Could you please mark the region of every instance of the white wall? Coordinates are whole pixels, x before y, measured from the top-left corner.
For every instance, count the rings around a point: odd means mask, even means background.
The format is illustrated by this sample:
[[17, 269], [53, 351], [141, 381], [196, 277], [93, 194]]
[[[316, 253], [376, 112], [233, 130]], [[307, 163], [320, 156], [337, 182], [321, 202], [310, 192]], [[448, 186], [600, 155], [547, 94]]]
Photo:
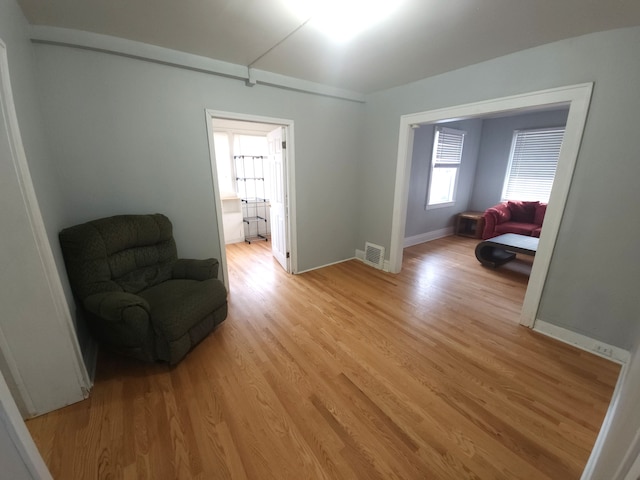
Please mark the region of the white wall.
[[352, 257], [357, 233], [358, 181], [357, 162], [361, 155], [362, 104], [258, 85], [250, 88], [242, 82], [188, 70], [107, 54], [52, 45], [35, 45], [40, 84], [39, 85], [52, 153], [64, 193], [63, 207], [69, 212], [69, 224], [118, 213], [164, 212], [172, 219], [179, 255], [197, 258], [220, 255], [205, 120], [205, 108], [224, 111], [291, 119], [295, 124], [298, 255], [298, 268], [304, 270]]
[[0, 460], [5, 478], [15, 480], [31, 480], [33, 477], [22, 460], [19, 453], [10, 436], [8, 430], [3, 422], [0, 422]]
[[45, 221], [52, 243], [56, 243], [59, 224], [64, 215], [54, 166], [51, 164], [44, 133], [44, 125], [42, 121], [35, 80], [36, 74], [32, 46], [29, 37], [29, 26], [20, 9], [14, 0], [0, 0], [0, 38], [6, 43], [14, 98], [18, 119], [21, 126], [24, 146]]
[[[402, 114], [564, 85], [595, 81], [594, 97], [541, 312], [541, 318], [627, 349], [637, 340], [637, 284], [636, 245], [640, 227], [633, 219], [638, 201], [636, 183], [640, 176], [639, 145], [635, 138], [635, 121], [639, 108], [640, 58], [636, 52], [640, 39], [640, 28], [594, 34], [533, 49], [369, 96], [366, 106], [265, 87], [250, 88], [231, 80], [110, 55], [53, 46], [36, 45], [38, 84], [36, 88], [24, 20], [14, 0], [0, 0], [0, 36], [8, 45], [18, 113], [32, 173], [54, 249], [58, 228], [98, 216], [129, 211], [165, 211], [174, 219], [180, 252], [193, 257], [219, 253], [207, 152], [204, 107], [292, 119], [296, 121], [299, 253], [301, 270], [351, 256], [354, 248], [369, 240], [389, 247], [399, 118]], [[619, 418], [633, 414], [638, 397], [632, 392]], [[49, 157], [41, 134], [46, 124], [53, 155]], [[602, 461], [616, 462], [615, 452], [607, 447]], [[625, 433], [618, 429], [609, 441], [618, 438], [625, 442]], [[43, 122], [35, 99], [43, 99]]]
[[4, 479], [17, 480], [48, 480], [52, 478], [28, 431], [12, 398], [4, 378], [0, 372], [0, 464], [1, 472], [0, 476]]
[[[624, 380], [619, 387], [619, 391], [613, 399], [604, 423], [605, 427], [597, 440], [593, 451], [582, 478], [586, 480], [598, 480], [603, 479], [622, 480], [634, 460], [640, 453], [639, 436], [640, 432], [640, 339], [636, 337], [636, 345], [624, 376]], [[616, 472], [620, 473], [620, 477], [615, 476]]]
[[[6, 128], [12, 124], [12, 110], [9, 106], [10, 95], [1, 92], [3, 117], [0, 121], [0, 177], [2, 185], [0, 189], [0, 222], [3, 226], [3, 233], [0, 237], [0, 262], [2, 273], [0, 285], [0, 325], [5, 343], [1, 345], [0, 365], [24, 416], [37, 415], [82, 399], [82, 387], [89, 387], [84, 368], [76, 351], [77, 345], [68, 308], [71, 298], [63, 293], [64, 284], [59, 283], [61, 258], [57, 242], [57, 223], [61, 221], [60, 194], [53, 169], [48, 157], [39, 110], [31, 45], [28, 39], [27, 24], [18, 7], [12, 0], [0, 0], [0, 37], [5, 42], [17, 119], [20, 127], [12, 128], [13, 135], [8, 135]], [[24, 149], [38, 198], [29, 205], [39, 204], [47, 220], [42, 227], [36, 207], [27, 209], [24, 198], [29, 198], [30, 180], [26, 171], [15, 168], [23, 162], [22, 147], [17, 139], [18, 130], [22, 137]], [[46, 237], [41, 242], [35, 234], [35, 229], [46, 226]], [[48, 249], [47, 240], [53, 245], [53, 253]]]
[[[62, 272], [61, 279], [69, 307], [74, 308], [73, 299], [66, 275], [62, 256], [57, 237], [58, 233], [68, 222], [62, 200], [62, 193], [59, 187], [57, 172], [49, 154], [49, 147], [46, 141], [44, 123], [42, 117], [36, 83], [37, 78], [33, 48], [29, 34], [29, 26], [19, 7], [14, 0], [0, 0], [0, 37], [5, 43], [7, 47], [14, 99], [23, 142], [33, 181], [58, 270]], [[81, 335], [87, 333], [80, 324]]]
[[545, 89], [594, 81], [595, 86], [584, 136], [538, 317], [548, 322], [625, 349], [632, 348], [631, 332], [637, 322], [637, 261], [637, 240], [640, 234], [640, 223], [635, 221], [638, 202], [637, 180], [640, 176], [640, 144], [637, 140], [636, 125], [640, 102], [637, 86], [640, 82], [640, 56], [636, 53], [640, 40], [640, 28], [630, 28], [583, 36], [535, 48], [371, 95], [367, 98], [365, 122], [366, 137], [362, 185], [361, 222], [358, 245], [370, 240], [389, 248], [400, 115]]

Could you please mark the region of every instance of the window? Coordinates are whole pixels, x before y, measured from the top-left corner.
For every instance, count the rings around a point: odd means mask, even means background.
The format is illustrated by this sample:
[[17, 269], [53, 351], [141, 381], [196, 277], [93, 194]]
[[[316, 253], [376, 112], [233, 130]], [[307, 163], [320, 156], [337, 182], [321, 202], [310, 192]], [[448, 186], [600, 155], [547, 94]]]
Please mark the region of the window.
[[257, 135], [234, 134], [234, 155], [257, 156], [265, 156], [268, 149], [267, 139], [265, 135], [258, 136]]
[[[266, 156], [267, 152], [267, 141], [266, 136], [234, 133], [233, 129], [226, 131], [215, 131], [213, 135], [219, 186], [221, 197], [236, 197], [236, 178], [235, 163], [233, 157], [241, 155], [248, 156]], [[259, 174], [264, 176], [264, 171]]]
[[222, 197], [235, 196], [235, 185], [231, 154], [230, 141], [230, 137], [227, 133], [221, 132], [214, 132], [214, 145], [220, 193]]
[[459, 170], [461, 163], [464, 138], [466, 132], [443, 127], [436, 127], [427, 196], [427, 209], [448, 206], [454, 203]]
[[502, 195], [502, 200], [516, 200], [548, 202], [555, 175], [564, 134], [565, 127], [550, 128], [514, 131], [510, 157]]

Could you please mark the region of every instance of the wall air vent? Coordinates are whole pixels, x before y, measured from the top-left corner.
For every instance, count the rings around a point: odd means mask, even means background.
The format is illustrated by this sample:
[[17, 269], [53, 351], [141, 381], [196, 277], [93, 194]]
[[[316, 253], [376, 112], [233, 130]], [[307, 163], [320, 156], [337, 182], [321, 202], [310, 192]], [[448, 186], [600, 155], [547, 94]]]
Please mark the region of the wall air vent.
[[364, 257], [363, 262], [371, 266], [379, 269], [383, 269], [385, 248], [381, 246], [366, 242], [365, 247]]

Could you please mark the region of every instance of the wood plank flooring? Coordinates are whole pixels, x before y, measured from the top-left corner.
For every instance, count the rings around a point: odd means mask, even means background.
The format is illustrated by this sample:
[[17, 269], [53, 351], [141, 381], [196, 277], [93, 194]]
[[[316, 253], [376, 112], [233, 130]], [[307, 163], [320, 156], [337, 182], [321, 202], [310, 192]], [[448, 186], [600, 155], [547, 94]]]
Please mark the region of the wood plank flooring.
[[406, 249], [403, 271], [397, 275], [381, 272], [354, 260], [299, 275], [286, 275], [268, 253], [269, 243], [239, 244], [228, 247], [231, 283], [229, 318], [177, 366], [146, 365], [101, 353], [95, 386], [88, 400], [29, 421], [27, 425], [55, 479], [447, 479], [578, 479], [592, 448], [619, 373], [618, 365], [545, 337], [517, 324], [531, 262], [525, 257], [495, 271], [481, 267], [473, 255], [474, 239], [450, 237]]

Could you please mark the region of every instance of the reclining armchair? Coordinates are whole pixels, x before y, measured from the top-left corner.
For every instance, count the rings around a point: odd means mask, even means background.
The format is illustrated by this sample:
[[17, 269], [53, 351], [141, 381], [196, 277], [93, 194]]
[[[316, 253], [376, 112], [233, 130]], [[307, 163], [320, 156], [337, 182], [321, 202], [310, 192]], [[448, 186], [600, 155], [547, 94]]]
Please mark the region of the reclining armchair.
[[89, 329], [100, 344], [119, 353], [145, 361], [164, 361], [175, 365], [197, 344], [225, 319], [227, 314], [227, 293], [223, 284], [217, 277], [219, 264], [216, 259], [197, 260], [178, 259], [176, 246], [172, 233], [172, 224], [165, 215], [122, 215], [96, 220], [65, 229], [59, 233], [59, 237], [67, 271], [73, 292], [85, 314]]

